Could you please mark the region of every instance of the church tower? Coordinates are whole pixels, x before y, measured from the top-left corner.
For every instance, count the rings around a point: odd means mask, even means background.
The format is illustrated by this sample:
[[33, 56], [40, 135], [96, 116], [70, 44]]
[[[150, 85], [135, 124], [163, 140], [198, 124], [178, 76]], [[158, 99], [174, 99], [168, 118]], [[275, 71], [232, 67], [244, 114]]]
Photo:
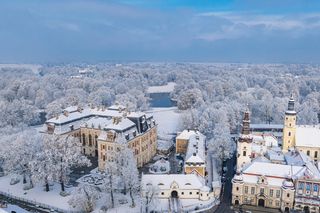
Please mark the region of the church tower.
[[237, 170], [240, 171], [241, 171], [244, 165], [251, 162], [251, 155], [252, 151], [251, 149], [252, 141], [252, 137], [250, 131], [250, 114], [248, 109], [247, 109], [244, 114], [241, 133], [238, 140], [237, 145]]
[[287, 152], [290, 148], [294, 148], [295, 147], [295, 143], [296, 125], [296, 112], [294, 108], [294, 101], [292, 94], [288, 104], [288, 108], [286, 112], [285, 113], [284, 123], [283, 134], [283, 139], [282, 150], [283, 152]]

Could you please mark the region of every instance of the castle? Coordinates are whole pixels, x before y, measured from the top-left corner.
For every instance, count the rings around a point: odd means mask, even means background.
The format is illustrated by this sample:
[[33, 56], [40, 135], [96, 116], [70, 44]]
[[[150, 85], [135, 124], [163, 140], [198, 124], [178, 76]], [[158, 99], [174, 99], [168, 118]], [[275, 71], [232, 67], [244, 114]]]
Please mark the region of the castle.
[[71, 135], [78, 139], [82, 147], [82, 153], [88, 156], [97, 157], [98, 161], [98, 167], [100, 171], [104, 171], [106, 162], [113, 160], [114, 154], [121, 146], [126, 145], [132, 149], [138, 167], [141, 167], [152, 159], [156, 153], [157, 149], [157, 125], [152, 116], [141, 112], [130, 112], [123, 106], [119, 105], [115, 105], [107, 108], [103, 107], [88, 107], [84, 108], [73, 106], [64, 109], [62, 113], [46, 121], [40, 132], [50, 134], [67, 135]]

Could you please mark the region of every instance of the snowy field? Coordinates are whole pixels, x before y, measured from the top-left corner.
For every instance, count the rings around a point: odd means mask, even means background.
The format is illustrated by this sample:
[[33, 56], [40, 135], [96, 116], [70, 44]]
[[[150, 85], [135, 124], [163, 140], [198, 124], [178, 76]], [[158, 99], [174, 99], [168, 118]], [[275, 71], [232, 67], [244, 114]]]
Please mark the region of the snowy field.
[[171, 93], [173, 91], [176, 84], [177, 83], [171, 82], [170, 81], [167, 85], [159, 86], [153, 86], [149, 87], [147, 93]]
[[68, 204], [68, 200], [71, 198], [69, 196], [65, 197], [63, 197], [59, 195], [60, 189], [60, 185], [56, 184], [50, 188], [52, 190], [48, 192], [44, 191], [44, 187], [38, 186], [32, 189], [28, 190], [27, 191], [23, 190], [23, 185], [21, 180], [18, 184], [12, 185], [10, 185], [10, 176], [5, 176], [0, 178], [0, 191], [11, 194], [11, 195], [23, 198], [31, 201], [35, 201], [39, 203], [48, 205], [52, 206], [66, 210], [75, 210]]
[[158, 124], [158, 135], [164, 136], [169, 135], [176, 134], [179, 129], [179, 125], [181, 113], [177, 108], [178, 107], [171, 107], [167, 108], [165, 107], [163, 108], [153, 108], [147, 113], [153, 114], [154, 118]]

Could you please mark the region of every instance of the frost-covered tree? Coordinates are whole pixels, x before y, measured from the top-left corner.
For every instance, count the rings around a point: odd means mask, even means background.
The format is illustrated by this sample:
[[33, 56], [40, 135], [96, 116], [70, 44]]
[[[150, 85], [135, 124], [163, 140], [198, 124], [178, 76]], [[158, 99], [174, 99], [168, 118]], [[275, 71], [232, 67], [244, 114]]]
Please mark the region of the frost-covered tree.
[[41, 142], [41, 138], [39, 134], [34, 130], [27, 130], [18, 134], [11, 136], [10, 139], [10, 144], [6, 150], [6, 154], [4, 155], [5, 163], [4, 165], [6, 170], [10, 173], [18, 174], [23, 176], [23, 184], [27, 183], [27, 177], [30, 182], [30, 187], [33, 187], [32, 176], [32, 168], [31, 163], [34, 161], [38, 161], [37, 157], [37, 153], [41, 151], [39, 144]]
[[43, 137], [44, 141], [44, 151], [48, 159], [49, 165], [53, 171], [55, 171], [54, 179], [60, 182], [61, 186], [61, 191], [64, 193], [65, 189], [64, 185], [68, 180], [72, 167], [85, 166], [90, 166], [91, 164], [90, 160], [85, 156], [81, 152], [81, 145], [78, 139], [70, 135], [64, 136], [65, 135], [48, 134]]
[[94, 187], [90, 185], [84, 184], [80, 184], [77, 188], [76, 187], [72, 193], [71, 198], [68, 202], [72, 207], [79, 209], [79, 210], [85, 212], [89, 212], [87, 213], [94, 211], [97, 201], [100, 197], [100, 192]]
[[147, 213], [149, 213], [156, 204], [157, 206], [157, 196], [159, 192], [159, 187], [157, 186], [153, 186], [152, 184], [148, 184], [142, 185], [141, 189], [142, 193], [142, 207], [144, 208], [144, 212]]
[[208, 141], [207, 145], [208, 147], [209, 152], [211, 152], [216, 158], [221, 160], [222, 161], [223, 161], [231, 157], [235, 149], [235, 145], [234, 143], [231, 139], [230, 131], [228, 127], [224, 125], [220, 124], [215, 125], [214, 133], [214, 137]]
[[[114, 195], [115, 189], [117, 189], [119, 184], [120, 178], [120, 169], [122, 168], [119, 168], [115, 158], [116, 154], [115, 156], [114, 154], [110, 156], [109, 159], [106, 163], [105, 167], [104, 182], [103, 188], [110, 196], [111, 208], [114, 208], [115, 204]], [[109, 203], [109, 199], [105, 202]]]
[[139, 178], [139, 174], [134, 156], [132, 149], [128, 148], [127, 146], [123, 146], [123, 148], [119, 150], [119, 153], [117, 153], [118, 158], [118, 167], [120, 167], [120, 173], [121, 179], [124, 185], [124, 189], [125, 193], [128, 189], [131, 200], [131, 206], [135, 208], [135, 204], [134, 195], [139, 191], [140, 185]]

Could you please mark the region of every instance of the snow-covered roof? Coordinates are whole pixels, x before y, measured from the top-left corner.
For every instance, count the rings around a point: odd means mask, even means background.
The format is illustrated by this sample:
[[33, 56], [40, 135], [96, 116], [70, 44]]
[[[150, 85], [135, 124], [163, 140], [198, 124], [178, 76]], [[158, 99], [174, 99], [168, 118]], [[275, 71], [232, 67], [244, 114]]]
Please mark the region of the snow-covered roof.
[[283, 153], [280, 151], [276, 151], [272, 149], [268, 149], [266, 154], [270, 161], [275, 161], [284, 162], [285, 159]]
[[185, 140], [189, 140], [189, 139], [192, 135], [196, 134], [196, 131], [194, 130], [185, 130], [181, 132], [181, 134], [180, 132], [176, 138], [177, 139]]
[[176, 84], [177, 83], [171, 82], [168, 83], [168, 84], [160, 86], [152, 86], [148, 88], [147, 93], [169, 93], [173, 91]]
[[159, 187], [160, 190], [165, 190], [170, 189], [172, 184], [175, 183], [178, 185], [180, 189], [200, 189], [204, 186], [203, 182], [204, 180], [200, 177], [194, 174], [144, 174], [146, 175], [142, 175], [141, 185], [144, 187], [151, 184], [151, 185], [155, 187]]
[[130, 129], [131, 127], [135, 127], [136, 125], [135, 123], [130, 120], [126, 118], [122, 119], [120, 119], [119, 122], [112, 122], [108, 124], [108, 125], [103, 128], [107, 130], [124, 131]]
[[265, 157], [263, 156], [260, 156], [256, 157], [256, 158], [251, 161], [253, 162], [262, 162], [271, 163], [271, 161]]
[[[185, 130], [177, 137], [181, 138], [181, 137], [188, 140], [188, 146], [186, 154], [186, 159], [185, 163], [190, 163], [195, 164], [199, 163], [200, 164], [204, 164], [205, 162], [205, 136], [198, 131], [190, 130]], [[186, 136], [189, 136], [187, 139]]]
[[311, 147], [320, 147], [320, 126], [318, 125], [313, 126], [307, 125], [309, 126], [297, 126], [296, 131], [296, 146]]
[[260, 143], [268, 147], [276, 147], [278, 146], [278, 142], [276, 138], [272, 135], [268, 134], [252, 134], [253, 142], [256, 143]]
[[285, 178], [293, 174], [293, 175], [298, 174], [302, 170], [306, 168], [299, 166], [294, 166], [282, 164], [278, 164], [262, 162], [252, 162], [245, 170], [244, 168], [243, 174], [251, 175], [264, 176], [271, 176], [279, 178]]
[[78, 106], [70, 106], [66, 108], [62, 111], [66, 111], [70, 113], [75, 112], [79, 109]]
[[116, 104], [114, 105], [112, 105], [108, 107], [108, 110], [122, 110], [126, 109], [126, 107], [122, 105]]
[[[72, 111], [74, 107], [72, 107], [68, 110], [72, 110], [67, 114], [61, 114], [46, 121], [46, 123], [51, 123], [59, 125], [61, 125], [85, 118], [88, 118], [94, 116], [109, 117], [120, 116], [123, 114], [116, 110], [105, 110], [97, 108], [93, 108], [87, 107], [80, 111], [81, 110]], [[68, 106], [67, 110], [69, 108]]]
[[[140, 133], [151, 126], [154, 126], [153, 117], [150, 113], [147, 117], [144, 112], [134, 112], [130, 113], [119, 110], [121, 107], [120, 105], [111, 106], [112, 109], [105, 109], [101, 107], [91, 108], [93, 107], [88, 107], [81, 110], [77, 107], [72, 106], [65, 109], [69, 113], [62, 113], [59, 115], [46, 121], [45, 125], [40, 130], [40, 132], [45, 132], [49, 131], [47, 126], [52, 126], [54, 133], [58, 134], [62, 134], [81, 128], [79, 127], [97, 128], [101, 127], [107, 130], [112, 129], [118, 131], [123, 131], [127, 130], [136, 126], [137, 133]], [[140, 117], [144, 117], [143, 121], [147, 121], [147, 128], [140, 129], [139, 122], [143, 122], [139, 119], [139, 120], [135, 119]], [[112, 118], [116, 118], [119, 119], [119, 122], [114, 122]]]
[[263, 129], [267, 130], [278, 129], [283, 129], [284, 125], [283, 127], [283, 124], [250, 124], [250, 128], [253, 130], [258, 129], [256, 130]]
[[100, 127], [101, 128], [102, 128], [112, 123], [112, 119], [111, 118], [101, 117], [96, 116], [96, 117], [91, 118], [85, 122], [80, 125], [82, 127], [86, 127], [86, 126], [90, 128], [96, 128], [96, 129]]

